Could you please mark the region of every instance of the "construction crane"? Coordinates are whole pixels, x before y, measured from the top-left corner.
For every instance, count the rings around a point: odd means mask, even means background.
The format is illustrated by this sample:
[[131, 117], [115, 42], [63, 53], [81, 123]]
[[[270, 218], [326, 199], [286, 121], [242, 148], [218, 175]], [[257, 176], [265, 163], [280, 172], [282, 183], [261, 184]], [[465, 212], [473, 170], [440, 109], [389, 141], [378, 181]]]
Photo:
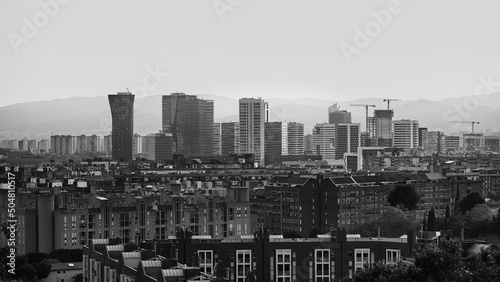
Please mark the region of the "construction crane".
[[471, 124], [472, 130], [471, 128], [471, 133], [474, 133], [474, 124], [478, 124], [481, 122], [473, 121], [448, 121], [451, 123], [466, 123]]
[[352, 106], [365, 107], [366, 111], [366, 131], [368, 135], [369, 133], [369, 127], [368, 112], [368, 108], [371, 107], [376, 107], [375, 105], [365, 104], [350, 104], [350, 106]]
[[389, 105], [390, 107], [390, 102], [393, 101], [402, 101], [399, 99], [392, 99], [386, 98], [388, 99], [384, 99], [383, 102], [387, 102], [387, 108], [388, 110], [390, 109]]

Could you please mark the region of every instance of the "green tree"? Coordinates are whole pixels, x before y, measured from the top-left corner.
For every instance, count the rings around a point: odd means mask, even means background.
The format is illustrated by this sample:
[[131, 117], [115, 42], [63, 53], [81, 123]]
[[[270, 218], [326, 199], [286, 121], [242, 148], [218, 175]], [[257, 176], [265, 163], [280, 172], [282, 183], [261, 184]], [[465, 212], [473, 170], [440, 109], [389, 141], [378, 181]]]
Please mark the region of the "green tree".
[[71, 278], [73, 278], [73, 282], [83, 282], [83, 275], [84, 274], [80, 273], [75, 275]]
[[460, 201], [459, 206], [460, 210], [462, 214], [466, 214], [466, 212], [472, 210], [476, 205], [485, 203], [485, 199], [483, 198], [479, 192], [473, 192], [468, 194]]
[[313, 227], [310, 232], [308, 238], [317, 238], [318, 233], [319, 234], [323, 234], [323, 231], [318, 227]]
[[390, 205], [394, 207], [399, 207], [406, 210], [415, 210], [417, 207], [420, 200], [420, 197], [415, 190], [414, 186], [407, 184], [403, 185], [397, 185], [390, 191], [387, 199]]
[[43, 263], [38, 263], [35, 268], [36, 272], [36, 275], [38, 279], [43, 279], [47, 278], [50, 274], [51, 268], [52, 266], [49, 262], [49, 264], [42, 262]]
[[430, 208], [432, 209], [429, 211], [427, 222], [427, 230], [430, 231], [436, 231], [436, 218], [434, 208]]
[[378, 230], [380, 227], [380, 235], [384, 237], [398, 237], [403, 235], [407, 233], [408, 229], [418, 229], [419, 223], [406, 218], [405, 213], [399, 209], [394, 207], [388, 207], [386, 211], [382, 214], [377, 221], [373, 221], [358, 225], [353, 228], [351, 232], [354, 233], [358, 233], [364, 236], [374, 236], [378, 235]]
[[286, 231], [288, 232], [284, 232], [283, 235], [284, 238], [303, 238], [303, 236], [299, 233], [296, 231]]

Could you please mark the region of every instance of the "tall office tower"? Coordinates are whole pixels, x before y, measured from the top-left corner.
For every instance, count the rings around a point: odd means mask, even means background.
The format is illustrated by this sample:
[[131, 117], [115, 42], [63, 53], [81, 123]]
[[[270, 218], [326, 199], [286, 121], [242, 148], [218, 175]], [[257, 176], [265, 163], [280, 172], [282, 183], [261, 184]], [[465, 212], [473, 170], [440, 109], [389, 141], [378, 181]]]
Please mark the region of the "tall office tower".
[[336, 125], [335, 136], [335, 153], [337, 161], [344, 158], [344, 153], [350, 153], [357, 154], [361, 142], [360, 131], [361, 125], [358, 123], [341, 123]]
[[213, 100], [204, 100], [199, 98], [195, 95], [187, 95], [183, 93], [173, 93], [170, 95], [162, 95], [162, 128], [164, 133], [171, 133], [173, 138], [173, 154], [182, 154], [187, 157], [194, 156], [206, 156], [213, 155], [214, 143], [213, 127], [214, 117], [214, 104]]
[[214, 141], [214, 145], [213, 154], [216, 155], [222, 155], [222, 143], [221, 136], [222, 138], [221, 131], [221, 123], [214, 123], [213, 126]]
[[375, 134], [374, 138], [378, 140], [378, 146], [391, 146], [392, 140], [392, 119], [394, 115], [393, 110], [374, 110], [374, 124]]
[[269, 163], [270, 158], [284, 155], [288, 155], [288, 124], [285, 122], [265, 122], [265, 150], [266, 164]]
[[222, 155], [227, 156], [231, 154], [240, 154], [240, 127], [238, 122], [222, 122], [221, 125], [221, 145]]
[[128, 161], [132, 160], [133, 152], [132, 154], [133, 140], [133, 128], [134, 110], [133, 108], [135, 95], [127, 92], [118, 92], [115, 96], [115, 94], [108, 95], [112, 118], [112, 156], [114, 160]]
[[328, 124], [324, 123], [322, 124], [317, 124], [313, 129], [312, 140], [313, 150], [313, 154], [321, 155], [323, 159], [335, 159], [335, 130], [336, 124]]
[[82, 153], [86, 153], [87, 151], [87, 136], [83, 135], [79, 135], [81, 136], [76, 136], [77, 141], [76, 150], [77, 152]]
[[154, 133], [146, 135], [144, 139], [146, 144], [144, 153], [146, 154], [148, 159], [160, 162], [167, 160], [171, 160], [173, 156], [172, 157], [172, 152], [173, 138], [171, 133]]
[[329, 112], [328, 118], [329, 124], [347, 123], [351, 123], [351, 113], [345, 110], [340, 110], [340, 106], [337, 106], [337, 103], [334, 104], [328, 108], [328, 114]]
[[436, 131], [428, 131], [428, 149], [433, 152], [440, 153], [444, 153], [445, 151], [445, 141], [444, 132]]
[[428, 147], [428, 129], [424, 127], [420, 127], [419, 130], [419, 135], [418, 144], [420, 148], [426, 150]]
[[142, 153], [143, 151], [143, 137], [138, 134], [134, 134], [133, 137], [133, 156], [136, 156]]
[[240, 152], [254, 154], [254, 159], [259, 162], [260, 166], [263, 166], [265, 161], [264, 157], [265, 155], [265, 149], [264, 145], [265, 141], [265, 132], [264, 134], [265, 126], [264, 124], [267, 119], [267, 104], [262, 98], [243, 98], [239, 100], [239, 112], [240, 134]]
[[416, 120], [403, 119], [405, 120], [397, 120], [393, 121], [393, 147], [401, 148], [406, 149], [412, 149], [420, 147], [418, 141], [419, 139], [419, 122]]
[[303, 154], [307, 155], [311, 155], [314, 154], [314, 150], [312, 140], [312, 134], [306, 134], [304, 137], [304, 150]]
[[288, 122], [288, 155], [303, 155], [304, 153], [304, 124], [297, 122]]

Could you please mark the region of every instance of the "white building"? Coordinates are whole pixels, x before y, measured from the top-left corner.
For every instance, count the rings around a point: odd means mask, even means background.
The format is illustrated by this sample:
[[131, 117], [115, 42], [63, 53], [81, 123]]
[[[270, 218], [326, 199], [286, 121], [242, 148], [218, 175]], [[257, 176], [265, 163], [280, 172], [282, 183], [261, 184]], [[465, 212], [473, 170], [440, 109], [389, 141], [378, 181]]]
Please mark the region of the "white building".
[[416, 120], [403, 119], [405, 120], [395, 120], [392, 122], [393, 126], [393, 144], [392, 142], [393, 147], [408, 149], [418, 148], [419, 144], [419, 122]]

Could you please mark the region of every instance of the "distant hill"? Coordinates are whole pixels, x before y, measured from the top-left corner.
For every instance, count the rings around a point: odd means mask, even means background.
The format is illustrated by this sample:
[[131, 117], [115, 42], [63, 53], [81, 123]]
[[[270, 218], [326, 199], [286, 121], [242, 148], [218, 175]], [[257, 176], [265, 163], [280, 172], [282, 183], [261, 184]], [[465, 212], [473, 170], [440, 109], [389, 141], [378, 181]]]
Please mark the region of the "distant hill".
[[[0, 107], [0, 139], [25, 137], [32, 138], [48, 137], [52, 134], [70, 134], [74, 135], [85, 134], [108, 134], [111, 130], [111, 118], [108, 100], [106, 96], [97, 97], [75, 97], [63, 99], [16, 104]], [[448, 120], [468, 120], [481, 121], [476, 127], [476, 131], [489, 128], [495, 131], [500, 131], [500, 93], [493, 93], [476, 98], [472, 97], [453, 98], [436, 101], [420, 99], [412, 101], [394, 101], [389, 105], [395, 112], [395, 119], [418, 119], [421, 127], [426, 127], [430, 130], [442, 130], [447, 132], [470, 131], [470, 125], [466, 124], [449, 123]], [[305, 124], [305, 134], [310, 133], [315, 124], [328, 121], [328, 107], [336, 102], [342, 109], [350, 111], [354, 122], [358, 122], [365, 126], [365, 108], [350, 106], [352, 104], [375, 104], [377, 109], [386, 109], [387, 105], [382, 98], [361, 99], [349, 101], [341, 101], [303, 97], [298, 99], [278, 98], [264, 99], [270, 104], [270, 121], [297, 121]], [[161, 94], [137, 99], [135, 105], [134, 132], [141, 134], [156, 132], [161, 129]], [[230, 121], [238, 121], [238, 98], [231, 98], [208, 94], [198, 94], [200, 98], [214, 100], [215, 115], [215, 122]], [[369, 113], [371, 117], [374, 108], [370, 108]]]

